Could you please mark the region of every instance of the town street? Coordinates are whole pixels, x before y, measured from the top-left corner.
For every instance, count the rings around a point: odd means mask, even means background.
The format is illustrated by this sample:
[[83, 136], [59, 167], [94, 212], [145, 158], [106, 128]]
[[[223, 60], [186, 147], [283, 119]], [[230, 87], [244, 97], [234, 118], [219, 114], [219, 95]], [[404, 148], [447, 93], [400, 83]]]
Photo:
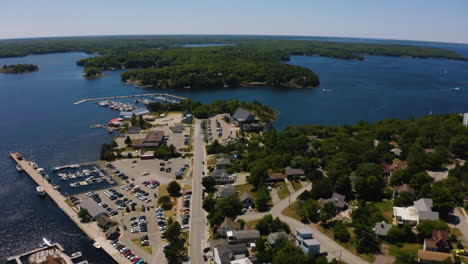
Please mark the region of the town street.
[[202, 173], [206, 165], [204, 164], [206, 155], [203, 141], [201, 138], [200, 128], [201, 130], [201, 121], [196, 118], [193, 133], [193, 152], [194, 154], [193, 158], [194, 162], [193, 166], [191, 206], [190, 232], [189, 245], [189, 251], [190, 263], [195, 264], [203, 264], [202, 253], [202, 243], [205, 243], [205, 237], [206, 219], [204, 211], [202, 208], [202, 198], [203, 188], [201, 183], [203, 177]]
[[269, 212], [260, 213], [254, 212], [250, 212], [245, 215], [238, 217], [246, 221], [250, 221], [262, 218], [265, 214], [271, 214], [274, 218], [279, 217], [282, 221], [287, 223], [290, 227], [292, 232], [295, 232], [296, 228], [302, 228], [306, 227], [312, 229], [314, 234], [314, 238], [318, 240], [321, 244], [321, 252], [327, 252], [330, 260], [334, 258], [339, 259], [339, 258], [349, 264], [356, 264], [369, 263], [348, 251], [332, 239], [328, 237], [324, 234], [319, 231], [314, 225], [310, 224], [304, 224], [290, 217], [288, 217], [282, 214], [282, 211], [290, 205], [288, 204], [296, 201], [298, 196], [305, 191], [311, 189], [312, 184], [310, 184], [291, 194], [290, 199], [286, 198], [273, 207], [271, 209]]

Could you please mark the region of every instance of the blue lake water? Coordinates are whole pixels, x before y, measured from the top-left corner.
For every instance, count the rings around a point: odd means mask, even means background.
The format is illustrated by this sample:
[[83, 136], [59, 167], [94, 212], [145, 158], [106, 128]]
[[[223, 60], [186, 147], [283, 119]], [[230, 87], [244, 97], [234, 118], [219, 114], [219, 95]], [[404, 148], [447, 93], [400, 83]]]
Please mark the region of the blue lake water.
[[[120, 71], [106, 72], [106, 77], [96, 80], [86, 80], [82, 78], [82, 69], [74, 64], [77, 60], [91, 56], [83, 53], [35, 55], [21, 58], [0, 58], [0, 64], [31, 63], [39, 65], [39, 71], [21, 75], [0, 74], [0, 111], [3, 115], [0, 136], [0, 211], [4, 214], [0, 221], [0, 259], [36, 247], [44, 236], [61, 243], [71, 252], [81, 250], [92, 263], [114, 263], [109, 257], [93, 248], [92, 243], [49, 199], [39, 199], [35, 192], [35, 184], [26, 175], [17, 173], [7, 154], [12, 151], [20, 151], [29, 159], [35, 160], [44, 168], [67, 164], [93, 161], [97, 159], [100, 145], [111, 140], [112, 136], [103, 129], [91, 129], [91, 125], [104, 123], [119, 114], [115, 111], [98, 107], [95, 103], [72, 104], [85, 98], [145, 93], [149, 90], [120, 83]], [[365, 61], [349, 61], [319, 57], [294, 56], [289, 63], [310, 68], [318, 74], [321, 80], [321, 87], [310, 89], [296, 89], [265, 87], [248, 87], [213, 90], [192, 90], [164, 91], [207, 103], [216, 99], [258, 100], [280, 111], [278, 118], [274, 125], [280, 129], [290, 125], [303, 124], [323, 124], [330, 125], [351, 124], [363, 119], [370, 122], [392, 117], [407, 118], [411, 116], [417, 117], [430, 113], [468, 112], [468, 62], [434, 59], [419, 59], [367, 56]], [[451, 49], [468, 56], [468, 45], [417, 42], [418, 45], [427, 45]]]

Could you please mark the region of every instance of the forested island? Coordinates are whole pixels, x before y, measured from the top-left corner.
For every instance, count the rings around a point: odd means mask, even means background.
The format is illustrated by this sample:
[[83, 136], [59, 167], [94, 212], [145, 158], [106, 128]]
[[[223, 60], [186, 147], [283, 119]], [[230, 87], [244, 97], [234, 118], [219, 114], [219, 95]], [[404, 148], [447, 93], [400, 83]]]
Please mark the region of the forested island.
[[33, 72], [38, 70], [38, 66], [37, 65], [29, 64], [17, 64], [15, 65], [2, 65], [4, 66], [0, 69], [0, 73], [5, 73], [20, 74], [29, 72]]
[[[286, 64], [292, 55], [319, 56], [351, 60], [364, 60], [363, 55], [404, 56], [423, 58], [429, 57], [462, 60], [468, 59], [452, 51], [436, 48], [394, 44], [351, 43], [318, 41], [277, 39], [271, 37], [245, 36], [115, 36], [111, 37], [85, 37], [8, 40], [0, 41], [0, 57], [7, 57], [58, 52], [84, 52], [102, 55], [77, 61], [77, 65], [84, 66], [84, 77], [90, 79], [102, 77], [101, 70], [132, 69], [121, 74], [122, 81], [138, 85], [157, 88], [206, 88], [237, 87], [243, 85], [264, 85], [302, 88], [319, 86], [320, 82], [319, 77], [307, 68]], [[225, 46], [191, 48], [180, 46], [184, 44], [230, 44]]]
[[89, 79], [95, 79], [105, 76], [102, 73], [101, 69], [97, 67], [86, 67], [83, 74], [84, 78]]

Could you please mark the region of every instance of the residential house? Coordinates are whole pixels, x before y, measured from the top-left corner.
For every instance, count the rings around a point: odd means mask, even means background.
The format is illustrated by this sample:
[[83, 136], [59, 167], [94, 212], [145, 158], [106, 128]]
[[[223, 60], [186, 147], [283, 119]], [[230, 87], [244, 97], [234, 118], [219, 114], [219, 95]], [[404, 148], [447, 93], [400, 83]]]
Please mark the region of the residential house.
[[112, 222], [110, 218], [106, 215], [99, 215], [96, 220], [97, 224], [101, 229], [106, 230], [112, 225]]
[[414, 197], [416, 197], [416, 194], [414, 189], [407, 184], [403, 184], [403, 185], [393, 187], [393, 197], [397, 197], [401, 194], [399, 193], [405, 192], [409, 193]]
[[303, 252], [307, 254], [311, 254], [315, 255], [320, 253], [320, 243], [318, 240], [314, 239], [312, 230], [309, 228], [297, 228], [296, 231], [296, 246], [300, 247], [303, 251]]
[[247, 229], [249, 230], [229, 231], [226, 233], [228, 241], [231, 244], [237, 244], [242, 243], [247, 244], [256, 242], [256, 240], [260, 238], [260, 234], [258, 230], [252, 229]]
[[347, 203], [345, 200], [346, 197], [345, 196], [338, 193], [333, 193], [332, 197], [328, 199], [319, 198], [318, 203], [321, 205], [323, 205], [328, 202], [332, 202], [335, 206], [341, 210], [345, 210], [347, 207]]
[[447, 259], [451, 259], [452, 263], [454, 262], [454, 257], [452, 254], [440, 252], [431, 251], [419, 250], [418, 253], [418, 261], [419, 263], [430, 264], [442, 263], [443, 262]]
[[222, 169], [216, 169], [209, 175], [213, 177], [217, 185], [229, 184], [234, 182], [235, 180], [235, 178], [227, 173], [226, 170]]
[[249, 194], [247, 193], [243, 193], [239, 198], [242, 204], [242, 207], [245, 208], [251, 208], [255, 207], [254, 201], [253, 197]]
[[450, 233], [449, 231], [437, 230], [433, 230], [431, 239], [425, 239], [423, 249], [427, 251], [449, 252], [451, 248], [449, 241]]
[[221, 189], [217, 191], [216, 196], [218, 198], [225, 198], [234, 195], [238, 194], [237, 193], [233, 185], [231, 184], [226, 184], [228, 185], [224, 185]]
[[383, 167], [384, 173], [391, 175], [396, 172], [407, 167], [407, 163], [406, 161], [396, 160], [391, 163], [382, 163], [381, 166]]
[[238, 108], [234, 114], [230, 117], [230, 121], [235, 125], [239, 127], [248, 132], [257, 132], [262, 130], [263, 128], [261, 124], [260, 126], [260, 119], [258, 118], [250, 112], [242, 108]]
[[234, 260], [239, 259], [243, 259], [248, 256], [248, 250], [245, 244], [238, 244], [234, 245], [219, 245], [213, 248], [213, 257], [216, 264], [229, 264]]
[[304, 170], [300, 169], [292, 168], [288, 167], [285, 169], [285, 173], [288, 179], [291, 180], [298, 180], [296, 179], [304, 180], [306, 179]]
[[128, 128], [128, 134], [139, 134], [141, 130], [140, 126], [136, 125], [134, 125]]
[[107, 217], [107, 213], [105, 209], [100, 206], [97, 202], [92, 199], [83, 199], [79, 206], [82, 209], [86, 209], [93, 220], [97, 220], [99, 216], [106, 215]]
[[236, 223], [228, 217], [225, 217], [224, 221], [219, 227], [217, 231], [217, 233], [221, 236], [225, 237], [226, 236], [228, 231], [238, 231], [242, 228], [240, 228], [240, 224]]
[[431, 208], [432, 208], [433, 203], [432, 199], [422, 198], [414, 202], [413, 201], [414, 205], [409, 207], [393, 207], [393, 213], [395, 217], [395, 224], [402, 224], [417, 225], [420, 221], [425, 220], [435, 220], [439, 219], [439, 212], [433, 212]]
[[268, 182], [283, 182], [286, 177], [287, 176], [283, 173], [277, 172], [271, 172], [268, 174], [268, 178], [265, 180]]
[[384, 221], [376, 223], [375, 228], [374, 226], [374, 231], [376, 235], [382, 237], [386, 237], [389, 231], [392, 227], [394, 225], [390, 224], [389, 224]]
[[390, 150], [390, 152], [394, 154], [396, 156], [400, 156], [402, 152], [403, 151], [399, 148], [397, 147]]
[[282, 232], [278, 232], [270, 233], [268, 236], [267, 241], [270, 245], [270, 246], [274, 247], [280, 240], [285, 240], [285, 241], [289, 240], [289, 238], [287, 234], [285, 232], [281, 231]]
[[143, 140], [137, 140], [133, 143], [133, 147], [138, 148], [151, 148], [160, 146], [164, 144], [165, 143], [164, 138], [164, 132], [162, 131], [149, 131]]
[[216, 161], [216, 169], [226, 169], [231, 167], [231, 162], [230, 158], [226, 157], [222, 157], [224, 158], [218, 158]]

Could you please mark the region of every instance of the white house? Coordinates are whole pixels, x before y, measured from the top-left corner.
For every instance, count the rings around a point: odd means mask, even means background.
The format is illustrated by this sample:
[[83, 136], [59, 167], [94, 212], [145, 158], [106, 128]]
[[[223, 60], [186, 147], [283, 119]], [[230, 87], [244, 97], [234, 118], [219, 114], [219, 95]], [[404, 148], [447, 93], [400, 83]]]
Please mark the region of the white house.
[[311, 254], [315, 255], [320, 253], [320, 242], [317, 240], [313, 238], [313, 233], [311, 229], [307, 228], [297, 228], [296, 231], [296, 246], [300, 247], [306, 254]]
[[439, 212], [433, 212], [432, 209], [433, 203], [432, 199], [422, 198], [414, 202], [414, 205], [409, 207], [393, 207], [393, 213], [395, 217], [395, 224], [402, 224], [417, 225], [420, 221], [425, 220], [435, 220], [439, 219]]

